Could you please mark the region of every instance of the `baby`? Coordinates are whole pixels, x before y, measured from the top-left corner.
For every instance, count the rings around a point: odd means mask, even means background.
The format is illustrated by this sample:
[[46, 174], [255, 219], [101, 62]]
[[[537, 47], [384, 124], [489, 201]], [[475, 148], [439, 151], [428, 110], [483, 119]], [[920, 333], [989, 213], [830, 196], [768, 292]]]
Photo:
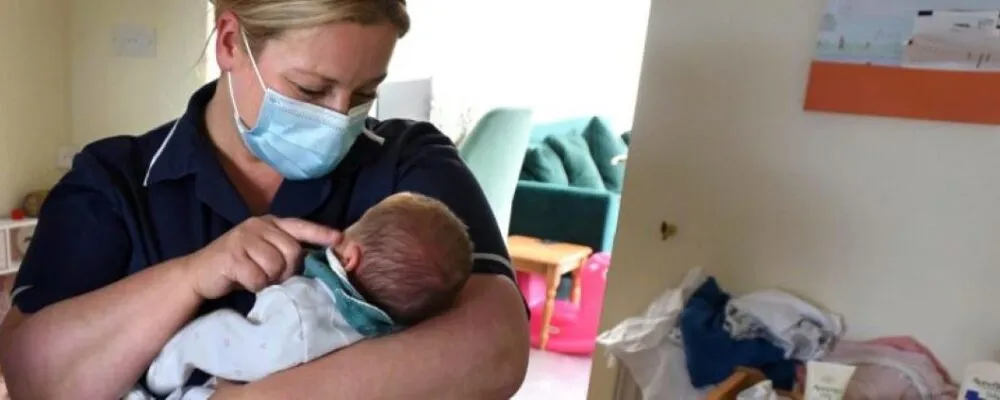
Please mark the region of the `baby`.
[[312, 360], [361, 340], [389, 333], [435, 316], [451, 307], [471, 273], [472, 245], [465, 225], [441, 202], [418, 194], [400, 193], [391, 196], [374, 206], [344, 232], [344, 242], [324, 252], [312, 252], [305, 257], [303, 273], [258, 292], [254, 307], [246, 317], [232, 310], [219, 310], [196, 319], [180, 330], [167, 344], [149, 368], [146, 378], [148, 386], [154, 393], [175, 398], [209, 398], [210, 388], [181, 388], [195, 368], [219, 378], [234, 381], [249, 382]]

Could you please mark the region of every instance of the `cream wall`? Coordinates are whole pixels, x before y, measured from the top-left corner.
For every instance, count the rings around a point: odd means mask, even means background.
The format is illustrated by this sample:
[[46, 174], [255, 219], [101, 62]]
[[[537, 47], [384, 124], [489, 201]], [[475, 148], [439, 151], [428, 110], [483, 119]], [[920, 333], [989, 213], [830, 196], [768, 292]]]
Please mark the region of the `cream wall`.
[[55, 166], [57, 148], [70, 142], [69, 103], [67, 94], [69, 89], [69, 40], [67, 0], [0, 0], [0, 115], [0, 219], [19, 203], [24, 194], [32, 190], [43, 189], [54, 183], [60, 173]]
[[[72, 73], [71, 108], [72, 139], [79, 146], [103, 137], [125, 134], [139, 134], [179, 116], [192, 92], [206, 81], [204, 63], [200, 57], [206, 42], [208, 0], [137, 1], [133, 0], [71, 0]], [[138, 58], [116, 57], [112, 51], [112, 31], [120, 24], [152, 27], [156, 30], [157, 49], [155, 58]]]
[[[1000, 279], [1000, 129], [994, 127], [809, 113], [801, 111], [810, 57], [819, 23], [822, 0], [760, 0], [749, 2], [722, 0], [653, 0], [632, 147], [603, 323], [604, 329], [640, 310], [666, 287], [677, 283], [688, 268], [699, 265], [718, 277], [723, 288], [739, 292], [764, 287], [789, 288], [845, 315], [851, 337], [910, 333], [931, 347], [954, 373], [973, 360], [992, 358], [1000, 347], [1000, 323], [995, 292]], [[590, 399], [610, 399], [611, 376], [602, 357], [596, 357]], [[673, 240], [661, 242], [658, 227], [662, 219], [677, 224], [681, 233]]]
[[[51, 186], [63, 173], [55, 164], [58, 147], [73, 144], [78, 147], [103, 137], [122, 134], [140, 134], [179, 115], [191, 93], [206, 81], [204, 63], [200, 58], [208, 29], [207, 0], [134, 1], [128, 0], [0, 0], [0, 48], [5, 56], [0, 57], [0, 149], [0, 217], [16, 206], [26, 192]], [[157, 30], [157, 52], [155, 58], [121, 58], [112, 53], [112, 32], [118, 24], [150, 26]]]

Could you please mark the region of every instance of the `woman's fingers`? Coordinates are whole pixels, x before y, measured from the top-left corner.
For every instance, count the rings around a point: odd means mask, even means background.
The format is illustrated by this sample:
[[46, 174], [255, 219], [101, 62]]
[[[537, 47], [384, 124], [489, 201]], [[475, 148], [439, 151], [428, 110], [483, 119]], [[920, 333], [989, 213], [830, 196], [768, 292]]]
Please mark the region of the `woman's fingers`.
[[298, 265], [301, 258], [302, 248], [300, 244], [296, 239], [286, 232], [271, 220], [271, 225], [267, 232], [262, 235], [264, 239], [279, 252], [283, 262], [280, 267], [276, 278], [278, 282], [284, 281], [295, 273]]
[[332, 246], [340, 243], [342, 236], [339, 231], [314, 223], [299, 219], [266, 216], [247, 220], [232, 232], [219, 239], [221, 243], [211, 245], [204, 254], [203, 266], [212, 270], [221, 271], [224, 279], [220, 282], [218, 272], [206, 276], [200, 290], [205, 298], [216, 298], [229, 292], [234, 283], [250, 291], [257, 292], [269, 285], [283, 282], [296, 272], [302, 256], [302, 242], [325, 246]]
[[255, 268], [242, 268], [238, 274], [237, 281], [243, 288], [250, 292], [256, 293], [262, 290], [269, 285], [269, 279], [261, 269]]
[[268, 285], [270, 280], [264, 271], [253, 259], [249, 253], [244, 253], [242, 262], [230, 265], [226, 270], [227, 279], [238, 284], [247, 290], [255, 293], [261, 290]]
[[278, 218], [273, 221], [281, 229], [298, 241], [326, 247], [336, 245], [340, 243], [342, 239], [342, 235], [340, 231], [318, 224], [300, 219], [292, 218]]
[[279, 282], [288, 265], [285, 255], [269, 240], [265, 238], [260, 238], [260, 240], [256, 240], [245, 248], [251, 262], [249, 267], [255, 267], [265, 274], [268, 282]]

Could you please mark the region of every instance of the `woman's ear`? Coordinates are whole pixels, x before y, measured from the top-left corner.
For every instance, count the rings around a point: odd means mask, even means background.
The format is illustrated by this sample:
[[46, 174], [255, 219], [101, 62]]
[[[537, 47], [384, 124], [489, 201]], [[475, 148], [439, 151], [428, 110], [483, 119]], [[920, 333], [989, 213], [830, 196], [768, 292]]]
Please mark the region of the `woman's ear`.
[[241, 31], [241, 27], [235, 15], [228, 11], [221, 14], [216, 22], [215, 37], [215, 47], [216, 59], [220, 71], [225, 72], [231, 72], [238, 64], [238, 53], [243, 52], [243, 48]]

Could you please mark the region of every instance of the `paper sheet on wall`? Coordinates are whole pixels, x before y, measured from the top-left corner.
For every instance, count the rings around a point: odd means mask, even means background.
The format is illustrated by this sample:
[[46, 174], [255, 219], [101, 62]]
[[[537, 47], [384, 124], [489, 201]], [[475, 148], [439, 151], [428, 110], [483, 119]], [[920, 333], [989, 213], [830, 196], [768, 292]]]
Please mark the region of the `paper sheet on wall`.
[[869, 63], [878, 65], [970, 70], [1000, 70], [1000, 1], [886, 0], [873, 1], [861, 0], [831, 0], [823, 16], [817, 48], [817, 60], [847, 63]]
[[900, 117], [1000, 124], [1000, 107], [994, 106], [996, 92], [1000, 89], [1000, 0], [828, 0], [821, 21], [806, 103], [806, 109]]

